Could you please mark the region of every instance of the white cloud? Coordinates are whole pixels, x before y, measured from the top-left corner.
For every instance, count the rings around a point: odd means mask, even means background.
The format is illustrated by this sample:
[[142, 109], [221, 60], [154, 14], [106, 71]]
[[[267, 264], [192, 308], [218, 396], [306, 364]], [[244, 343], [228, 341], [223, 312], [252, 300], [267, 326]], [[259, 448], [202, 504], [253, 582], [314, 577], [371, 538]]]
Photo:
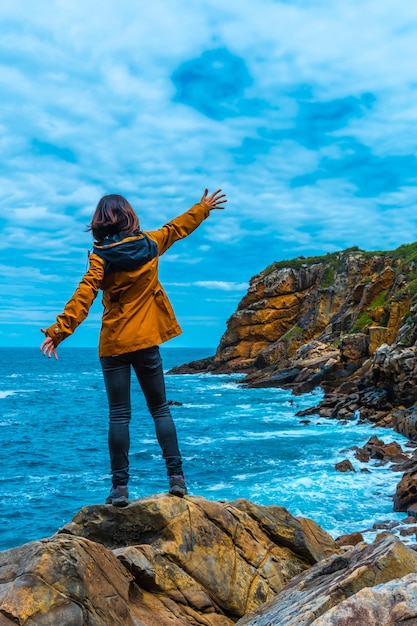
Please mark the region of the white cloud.
[[[388, 249], [416, 238], [414, 156], [417, 152], [416, 117], [415, 43], [417, 35], [417, 4], [374, 0], [287, 2], [261, 0], [257, 3], [216, 0], [193, 3], [188, 0], [157, 0], [146, 4], [128, 0], [118, 5], [91, 0], [38, 1], [30, 12], [25, 0], [3, 0], [1, 4], [0, 79], [2, 98], [0, 151], [2, 167], [0, 264], [21, 267], [32, 302], [37, 303], [36, 288], [45, 275], [55, 285], [57, 301], [66, 301], [68, 285], [76, 284], [84, 270], [92, 236], [84, 231], [99, 198], [105, 193], [118, 192], [129, 197], [145, 230], [155, 229], [199, 200], [205, 187], [222, 187], [230, 198], [225, 211], [211, 215], [192, 238], [168, 253], [163, 261], [164, 283], [221, 293], [243, 290], [249, 277], [274, 260], [351, 246]], [[194, 107], [179, 97], [172, 76], [182, 65], [218, 48], [239, 60], [252, 81], [225, 104], [236, 113], [221, 117], [221, 96], [212, 100], [213, 86], [205, 83]], [[369, 107], [360, 100], [365, 93], [373, 93], [374, 101]], [[312, 176], [305, 184], [294, 184], [295, 177]], [[211, 118], [201, 104], [211, 103]], [[225, 87], [236, 86], [236, 76]], [[5, 278], [13, 282], [12, 270]]]

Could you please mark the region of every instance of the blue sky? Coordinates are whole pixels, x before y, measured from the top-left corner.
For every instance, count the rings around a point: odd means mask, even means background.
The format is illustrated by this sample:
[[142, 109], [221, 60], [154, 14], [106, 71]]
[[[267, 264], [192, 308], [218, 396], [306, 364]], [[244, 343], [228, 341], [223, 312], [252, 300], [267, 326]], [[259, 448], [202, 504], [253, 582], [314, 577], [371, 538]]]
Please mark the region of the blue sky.
[[[417, 4], [382, 0], [311, 0], [289, 1], [259, 0], [155, 0], [149, 3], [127, 0], [103, 2], [96, 0], [39, 0], [29, 6], [26, 0], [2, 0], [0, 11], [0, 149], [1, 153], [0, 346], [37, 346], [42, 338], [38, 328], [52, 323], [85, 272], [92, 237], [84, 230], [100, 197], [107, 192], [124, 194], [136, 209], [144, 231], [157, 228], [198, 201], [205, 187], [224, 189], [229, 200], [225, 211], [217, 211], [187, 240], [177, 243], [161, 260], [161, 277], [185, 333], [169, 346], [216, 346], [231, 314], [246, 291], [249, 279], [273, 261], [329, 252], [356, 245], [368, 250], [390, 249], [417, 239], [416, 199], [417, 195]], [[101, 305], [98, 297], [88, 318], [66, 345], [96, 345], [100, 322]]]

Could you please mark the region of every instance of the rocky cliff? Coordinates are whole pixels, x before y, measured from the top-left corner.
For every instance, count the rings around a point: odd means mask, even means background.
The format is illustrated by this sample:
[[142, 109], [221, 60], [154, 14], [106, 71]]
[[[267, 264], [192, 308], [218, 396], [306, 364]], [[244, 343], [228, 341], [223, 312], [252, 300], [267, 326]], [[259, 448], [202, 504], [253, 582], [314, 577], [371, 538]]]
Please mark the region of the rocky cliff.
[[[301, 258], [274, 263], [251, 279], [248, 291], [227, 323], [227, 329], [214, 356], [188, 365], [187, 371], [244, 372], [256, 374], [249, 379], [253, 382], [261, 377], [269, 377], [274, 384], [273, 374], [294, 366], [297, 360], [311, 355], [315, 357], [325, 349], [339, 365], [339, 370], [350, 370], [359, 365], [363, 359], [374, 354], [377, 348], [385, 343], [392, 346], [405, 319], [409, 320], [412, 306], [417, 288], [417, 268], [414, 260], [417, 256], [417, 244], [412, 244], [391, 252], [378, 252], [368, 253], [355, 248], [319, 257]], [[336, 364], [330, 362], [330, 370]]]
[[[417, 402], [417, 244], [409, 244], [389, 252], [365, 252], [355, 248], [319, 257], [301, 258], [272, 264], [251, 280], [248, 291], [227, 323], [227, 329], [214, 356], [173, 369], [171, 373], [190, 373], [202, 371], [217, 373], [242, 372], [248, 374], [242, 384], [253, 386], [275, 386], [293, 389], [294, 393], [304, 393], [320, 385], [327, 393], [322, 414], [347, 418], [358, 412], [364, 417], [392, 425], [394, 409], [408, 409], [404, 428], [408, 437], [414, 433], [414, 422], [409, 413]], [[402, 420], [397, 413], [395, 418], [397, 427]]]
[[[390, 626], [416, 617], [417, 554], [396, 537], [384, 534], [368, 545], [362, 542], [353, 547], [333, 539], [310, 519], [293, 517], [285, 508], [277, 506], [259, 506], [249, 501], [214, 502], [198, 497], [179, 498], [159, 495], [134, 501], [124, 510], [108, 505], [84, 507], [57, 535], [0, 553], [0, 624], [30, 626], [230, 626], [234, 624], [291, 626], [305, 624], [341, 626], [351, 624]], [[346, 614], [362, 617], [362, 621], [343, 621]], [[373, 618], [368, 622], [363, 619], [365, 609]]]

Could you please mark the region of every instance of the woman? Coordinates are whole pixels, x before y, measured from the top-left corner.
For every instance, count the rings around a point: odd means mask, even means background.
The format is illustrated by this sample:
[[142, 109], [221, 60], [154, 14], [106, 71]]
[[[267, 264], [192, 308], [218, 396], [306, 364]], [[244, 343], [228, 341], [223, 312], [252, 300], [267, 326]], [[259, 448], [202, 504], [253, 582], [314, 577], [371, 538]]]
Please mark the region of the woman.
[[124, 197], [114, 194], [105, 196], [99, 201], [89, 227], [95, 240], [93, 250], [89, 258], [89, 268], [63, 312], [49, 328], [40, 330], [47, 336], [39, 348], [45, 356], [57, 358], [57, 346], [72, 333], [86, 317], [98, 291], [102, 288], [104, 309], [99, 344], [99, 354], [108, 398], [110, 419], [108, 439], [112, 474], [112, 487], [106, 503], [121, 507], [128, 505], [129, 453], [129, 424], [131, 416], [130, 391], [130, 373], [133, 366], [155, 424], [156, 433], [166, 465], [171, 494], [182, 497], [187, 491], [175, 427], [166, 398], [165, 387], [159, 344], [179, 335], [181, 331], [170, 303], [159, 281], [158, 274], [158, 259], [174, 242], [191, 234], [209, 215], [212, 209], [224, 209], [225, 197], [219, 189], [210, 195], [206, 189], [199, 203], [158, 230], [147, 232], [140, 231], [138, 218], [130, 204]]

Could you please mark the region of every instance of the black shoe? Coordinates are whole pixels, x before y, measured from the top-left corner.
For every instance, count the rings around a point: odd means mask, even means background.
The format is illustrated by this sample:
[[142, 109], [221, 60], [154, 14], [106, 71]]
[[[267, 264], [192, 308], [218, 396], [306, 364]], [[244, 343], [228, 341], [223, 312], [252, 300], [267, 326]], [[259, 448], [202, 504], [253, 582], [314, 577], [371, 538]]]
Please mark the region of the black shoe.
[[126, 485], [117, 485], [111, 489], [109, 496], [106, 499], [106, 504], [111, 504], [118, 507], [125, 507], [129, 504], [128, 497], [128, 489]]
[[174, 474], [169, 477], [170, 488], [169, 493], [176, 496], [181, 497], [188, 493], [184, 476], [181, 474]]

